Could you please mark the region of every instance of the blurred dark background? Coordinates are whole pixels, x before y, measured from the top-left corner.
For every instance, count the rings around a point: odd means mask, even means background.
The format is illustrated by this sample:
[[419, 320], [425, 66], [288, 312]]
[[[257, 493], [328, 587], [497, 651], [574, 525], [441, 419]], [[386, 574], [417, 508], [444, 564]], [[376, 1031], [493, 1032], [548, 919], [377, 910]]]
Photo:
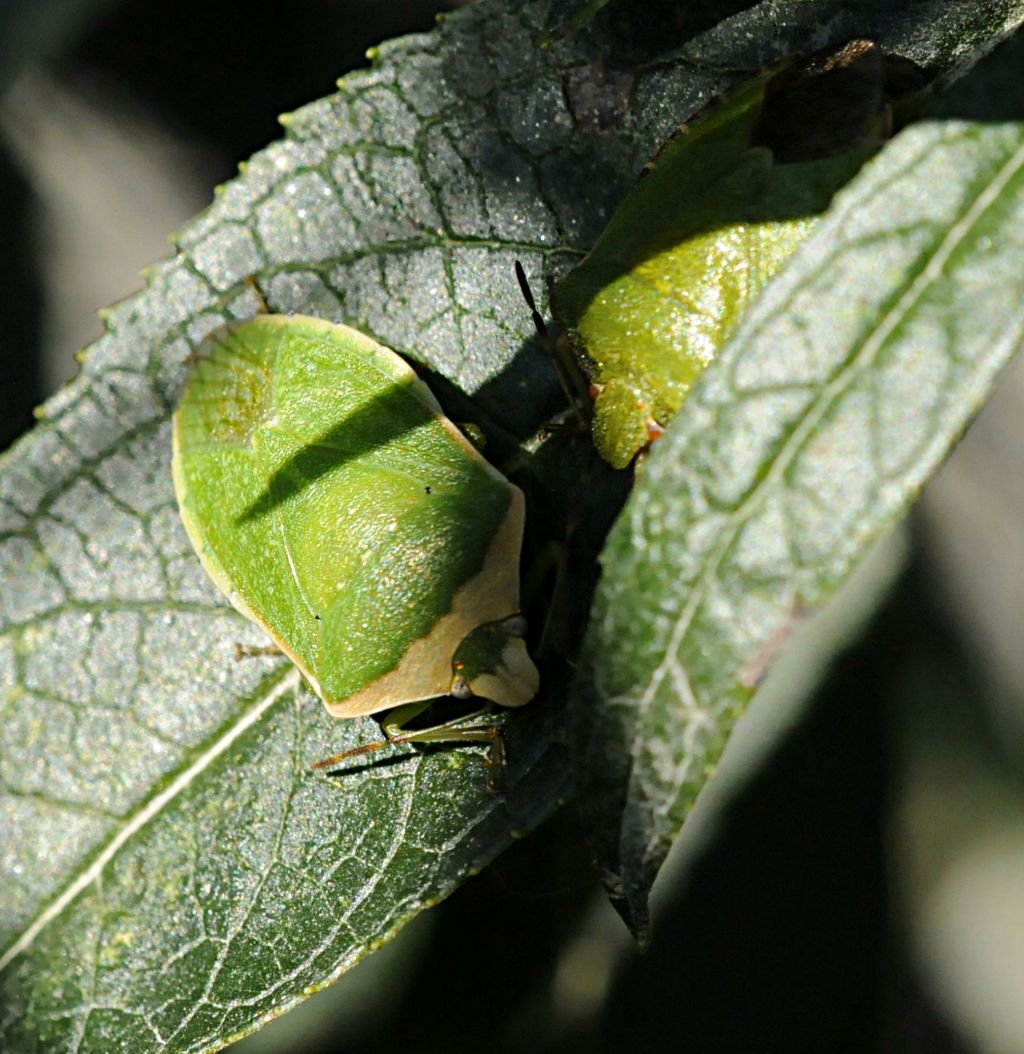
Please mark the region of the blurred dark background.
[[[331, 989], [235, 1048], [245, 1051], [589, 1051], [686, 1049], [704, 1052], [777, 1051], [1024, 1052], [1024, 540], [1024, 372], [1017, 364], [904, 529], [884, 542], [838, 608], [809, 626], [760, 694], [659, 883], [652, 948], [640, 957], [598, 891], [570, 806]], [[73, 353], [100, 332], [96, 309], [137, 289], [139, 268], [168, 253], [167, 236], [209, 201], [215, 184], [233, 176], [238, 162], [279, 135], [275, 115], [330, 92], [338, 75], [364, 64], [365, 48], [396, 34], [430, 29], [439, 4], [431, 0], [297, 0], [286, 9], [265, 0], [7, 0], [0, 11], [0, 269], [8, 314], [0, 346], [0, 449], [31, 425], [31, 408], [75, 373]], [[1024, 119], [1024, 45], [1016, 38], [939, 104], [946, 115]]]

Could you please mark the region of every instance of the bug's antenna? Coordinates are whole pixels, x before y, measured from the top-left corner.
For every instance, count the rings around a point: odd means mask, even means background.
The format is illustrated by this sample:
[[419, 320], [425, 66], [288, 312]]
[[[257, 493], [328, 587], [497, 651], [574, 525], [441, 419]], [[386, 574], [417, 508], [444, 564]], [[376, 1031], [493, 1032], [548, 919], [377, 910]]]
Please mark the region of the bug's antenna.
[[588, 386], [566, 343], [556, 338], [538, 310], [523, 266], [517, 258], [515, 262], [515, 272], [522, 296], [531, 313], [531, 317], [541, 344], [551, 355], [560, 384], [568, 402], [583, 427], [587, 428], [587, 416], [585, 408], [589, 406]]
[[515, 260], [515, 272], [522, 296], [530, 311], [533, 323], [540, 339], [547, 346], [551, 345], [551, 337], [543, 318], [538, 310], [521, 261]]

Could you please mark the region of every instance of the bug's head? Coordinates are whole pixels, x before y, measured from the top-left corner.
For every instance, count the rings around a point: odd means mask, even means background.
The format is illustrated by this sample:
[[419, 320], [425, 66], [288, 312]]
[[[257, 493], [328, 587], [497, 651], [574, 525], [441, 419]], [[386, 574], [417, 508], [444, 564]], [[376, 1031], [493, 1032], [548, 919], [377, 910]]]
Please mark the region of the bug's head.
[[484, 698], [506, 707], [523, 705], [531, 700], [539, 688], [539, 674], [527, 650], [523, 636], [526, 630], [526, 621], [517, 614], [507, 618], [482, 624], [469, 633], [458, 646], [452, 658], [451, 694], [459, 699]]

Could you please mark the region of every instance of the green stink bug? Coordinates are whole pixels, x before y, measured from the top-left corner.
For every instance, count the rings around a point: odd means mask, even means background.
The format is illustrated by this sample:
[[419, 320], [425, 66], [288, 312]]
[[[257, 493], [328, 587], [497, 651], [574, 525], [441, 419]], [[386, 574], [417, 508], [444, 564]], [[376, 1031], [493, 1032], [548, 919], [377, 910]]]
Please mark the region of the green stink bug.
[[[529, 702], [538, 689], [538, 674], [526, 650], [519, 610], [519, 560], [525, 514], [523, 494], [487, 462], [443, 413], [432, 393], [400, 357], [351, 328], [310, 317], [263, 315], [213, 333], [198, 350], [173, 420], [173, 477], [178, 504], [187, 533], [207, 572], [237, 610], [260, 625], [301, 672], [334, 717], [353, 717], [399, 708], [404, 722], [438, 696], [481, 697], [508, 708]], [[494, 731], [449, 727], [401, 734], [398, 722], [384, 723], [390, 740], [488, 739], [497, 744]]]
[[808, 235], [834, 194], [879, 146], [890, 120], [885, 93], [886, 62], [881, 50], [870, 41], [854, 41], [836, 53], [791, 59], [739, 85], [726, 99], [706, 109], [665, 144], [633, 191], [624, 199], [586, 259], [553, 287], [552, 310], [589, 378], [595, 396], [593, 434], [598, 451], [613, 467], [624, 467], [660, 433], [680, 407], [696, 379], [728, 339], [749, 303]]

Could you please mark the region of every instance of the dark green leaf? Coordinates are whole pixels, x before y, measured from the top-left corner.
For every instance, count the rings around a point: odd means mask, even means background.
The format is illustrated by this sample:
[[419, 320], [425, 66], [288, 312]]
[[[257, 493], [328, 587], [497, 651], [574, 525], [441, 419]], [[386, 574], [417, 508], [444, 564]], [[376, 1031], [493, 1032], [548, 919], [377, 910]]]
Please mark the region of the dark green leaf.
[[604, 220], [594, 199], [582, 200], [577, 187], [596, 183], [610, 203], [705, 84], [663, 84], [660, 74], [637, 74], [641, 97], [598, 135], [576, 124], [563, 92], [563, 77], [600, 59], [600, 40], [543, 54], [536, 48], [544, 12], [534, 5], [489, 3], [448, 18], [436, 32], [382, 47], [374, 69], [349, 76], [339, 92], [290, 116], [285, 139], [260, 153], [177, 240], [178, 255], [149, 272], [147, 290], [103, 314], [107, 333], [86, 352], [80, 378], [45, 406], [39, 427], [0, 461], [0, 707], [5, 743], [0, 768], [4, 844], [0, 862], [0, 1047], [5, 1051], [214, 1050], [327, 983], [543, 818], [568, 791], [554, 691], [527, 708], [509, 728], [505, 795], [488, 794], [483, 760], [468, 751], [426, 751], [331, 782], [308, 771], [314, 761], [378, 734], [372, 721], [335, 722], [280, 660], [234, 661], [235, 643], [262, 643], [260, 633], [229, 609], [200, 569], [179, 521], [171, 488], [169, 420], [191, 351], [211, 328], [258, 310], [253, 273], [274, 310], [313, 313], [348, 322], [435, 369], [468, 394], [484, 420], [524, 434], [560, 402], [551, 368], [531, 339], [512, 264], [523, 259], [538, 291], [587, 246]]
[[610, 0], [552, 0], [547, 21], [549, 32], [542, 40], [541, 47], [548, 48], [564, 37], [584, 27]]

